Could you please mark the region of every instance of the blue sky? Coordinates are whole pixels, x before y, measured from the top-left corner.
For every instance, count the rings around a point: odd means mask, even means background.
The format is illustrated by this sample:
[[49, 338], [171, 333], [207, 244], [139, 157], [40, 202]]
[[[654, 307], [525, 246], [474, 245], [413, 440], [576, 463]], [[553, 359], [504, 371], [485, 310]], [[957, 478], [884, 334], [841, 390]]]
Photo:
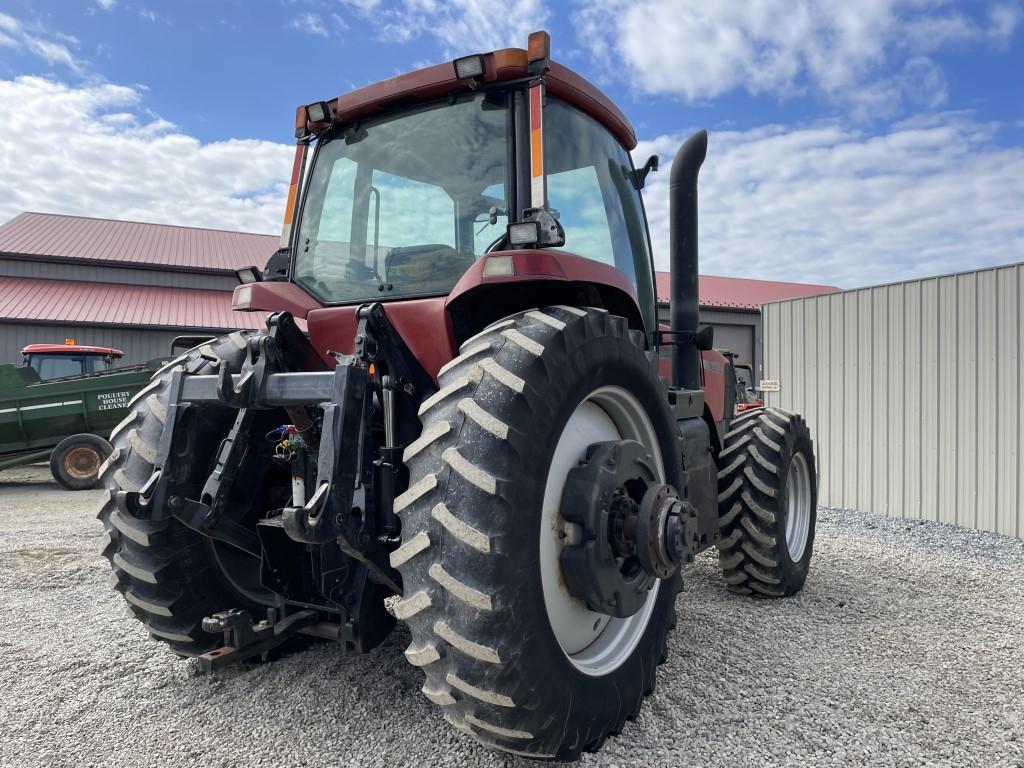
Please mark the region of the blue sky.
[[[0, 14], [0, 135], [0, 219], [28, 209], [265, 231], [278, 229], [294, 107], [419, 66], [505, 45], [524, 45], [527, 32], [544, 26], [552, 33], [553, 56], [599, 84], [632, 120], [641, 140], [637, 155], [658, 151], [667, 161], [686, 132], [701, 125], [711, 129], [711, 150], [702, 188], [702, 253], [705, 272], [857, 285], [1024, 260], [1024, 12], [1019, 1], [865, 0], [845, 4], [807, 0], [753, 0], [719, 5], [687, 0], [590, 0], [586, 3], [525, 0], [509, 10], [483, 0], [329, 0], [186, 2], [8, 0]], [[659, 262], [667, 244], [666, 172], [649, 185], [647, 200]]]

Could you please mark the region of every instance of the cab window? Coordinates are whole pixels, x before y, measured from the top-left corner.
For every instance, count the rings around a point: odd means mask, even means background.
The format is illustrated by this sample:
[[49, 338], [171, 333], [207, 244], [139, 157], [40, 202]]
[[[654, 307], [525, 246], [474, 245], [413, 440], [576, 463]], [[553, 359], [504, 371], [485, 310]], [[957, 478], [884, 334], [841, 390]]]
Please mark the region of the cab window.
[[104, 355], [87, 355], [84, 359], [84, 372], [89, 373], [96, 373], [106, 371], [114, 367], [113, 362], [110, 358]]
[[57, 355], [31, 355], [30, 364], [43, 380], [81, 375], [83, 371], [83, 358], [79, 356]]
[[304, 201], [295, 244], [295, 281], [323, 301], [345, 303], [447, 294], [463, 274], [505, 230], [509, 120], [508, 94], [491, 91], [462, 95], [349, 126], [319, 142]]
[[639, 191], [633, 186], [630, 176], [633, 167], [629, 154], [607, 129], [581, 111], [549, 95], [544, 108], [544, 149], [547, 178], [548, 204], [565, 230], [565, 251], [614, 266], [623, 272], [635, 287], [646, 325], [649, 329], [655, 326], [655, 307], [649, 246]]
[[[616, 267], [615, 251], [598, 175], [594, 166], [588, 165], [548, 176], [548, 190], [549, 200], [558, 202], [556, 207], [553, 202], [552, 207], [566, 233], [566, 245], [572, 252]], [[627, 252], [630, 267], [628, 273], [632, 272], [632, 256]]]

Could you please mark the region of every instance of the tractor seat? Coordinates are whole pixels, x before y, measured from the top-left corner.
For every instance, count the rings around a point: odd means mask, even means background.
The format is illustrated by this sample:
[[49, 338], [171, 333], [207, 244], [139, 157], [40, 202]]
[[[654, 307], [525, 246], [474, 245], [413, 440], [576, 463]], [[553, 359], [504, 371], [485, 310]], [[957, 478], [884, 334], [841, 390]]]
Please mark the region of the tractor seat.
[[388, 281], [406, 292], [427, 292], [448, 291], [474, 262], [474, 258], [466, 255], [445, 244], [426, 244], [392, 248], [386, 259]]

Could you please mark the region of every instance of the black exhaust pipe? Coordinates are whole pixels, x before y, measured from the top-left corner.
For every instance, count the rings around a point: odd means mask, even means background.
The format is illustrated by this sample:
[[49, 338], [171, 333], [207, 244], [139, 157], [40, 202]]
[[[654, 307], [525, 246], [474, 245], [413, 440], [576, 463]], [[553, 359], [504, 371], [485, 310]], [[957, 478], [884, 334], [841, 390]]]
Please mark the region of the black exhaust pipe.
[[700, 360], [695, 338], [699, 322], [698, 269], [698, 226], [697, 181], [700, 168], [706, 157], [708, 134], [703, 128], [686, 140], [678, 151], [673, 162], [670, 178], [670, 259], [671, 277], [670, 320], [673, 339], [672, 382], [675, 387], [690, 389], [700, 389]]

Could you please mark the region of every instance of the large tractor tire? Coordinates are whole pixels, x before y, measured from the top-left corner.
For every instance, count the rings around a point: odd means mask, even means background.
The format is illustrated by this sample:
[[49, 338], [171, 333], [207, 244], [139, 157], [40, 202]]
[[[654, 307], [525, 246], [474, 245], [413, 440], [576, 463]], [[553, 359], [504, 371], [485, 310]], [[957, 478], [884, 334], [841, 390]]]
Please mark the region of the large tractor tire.
[[[242, 369], [248, 336], [237, 332], [188, 351], [156, 373], [149, 384], [131, 400], [129, 415], [113, 430], [110, 439], [115, 448], [99, 473], [107, 492], [97, 515], [106, 530], [102, 553], [110, 561], [113, 572], [112, 586], [124, 595], [130, 609], [154, 638], [164, 641], [179, 655], [196, 656], [219, 646], [222, 638], [202, 631], [202, 617], [235, 607], [250, 608], [258, 618], [265, 611], [258, 585], [259, 561], [192, 531], [170, 515], [169, 511], [142, 507], [129, 511], [119, 509], [112, 495], [118, 491], [138, 491], [152, 474], [154, 457], [167, 414], [167, 392], [172, 369], [183, 367], [194, 373], [214, 373], [219, 365], [226, 365], [233, 373]], [[168, 493], [196, 498], [212, 468], [220, 441], [229, 430], [236, 412], [223, 408], [188, 411], [173, 435], [172, 451], [179, 457], [179, 476], [172, 478]]]
[[792, 596], [804, 586], [811, 560], [815, 532], [817, 501], [817, 479], [812, 442], [807, 425], [800, 416], [775, 408], [762, 408], [744, 413], [733, 421], [719, 457], [719, 499], [721, 538], [718, 547], [723, 576], [731, 591], [763, 597]]
[[597, 613], [569, 594], [558, 560], [567, 532], [558, 509], [567, 475], [593, 442], [639, 440], [654, 458], [662, 481], [678, 486], [680, 472], [677, 442], [663, 389], [639, 332], [629, 330], [626, 320], [601, 310], [559, 306], [525, 312], [499, 321], [462, 345], [461, 354], [440, 371], [440, 390], [421, 405], [422, 435], [405, 450], [410, 486], [394, 503], [403, 520], [402, 544], [391, 556], [403, 577], [404, 595], [394, 612], [411, 627], [412, 642], [405, 656], [427, 676], [422, 692], [441, 708], [446, 720], [484, 745], [535, 758], [570, 760], [599, 748], [607, 736], [617, 734], [655, 687], [655, 667], [666, 658], [666, 634], [674, 624], [678, 576], [655, 583], [637, 614], [621, 620]]

